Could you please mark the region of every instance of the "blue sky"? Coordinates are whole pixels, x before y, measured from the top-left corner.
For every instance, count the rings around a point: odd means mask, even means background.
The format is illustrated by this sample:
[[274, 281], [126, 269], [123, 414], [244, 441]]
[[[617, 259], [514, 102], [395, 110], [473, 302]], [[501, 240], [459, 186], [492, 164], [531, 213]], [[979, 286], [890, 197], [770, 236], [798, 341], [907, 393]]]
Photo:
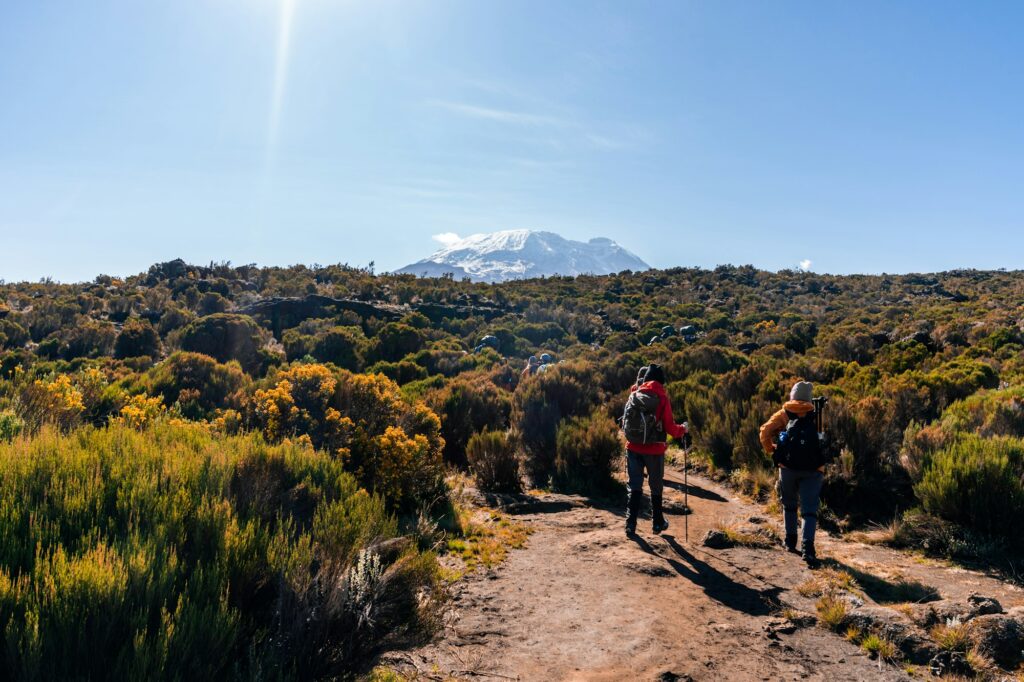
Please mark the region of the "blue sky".
[[432, 235], [526, 228], [551, 230], [570, 238], [612, 237], [656, 267], [750, 263], [772, 270], [804, 262], [821, 272], [910, 272], [966, 267], [1024, 268], [1024, 4], [1017, 2], [615, 2], [266, 0], [24, 1], [0, 2], [0, 279], [88, 280], [99, 274], [130, 274], [178, 256], [190, 261], [276, 264], [345, 262], [389, 269], [417, 260], [438, 247]]

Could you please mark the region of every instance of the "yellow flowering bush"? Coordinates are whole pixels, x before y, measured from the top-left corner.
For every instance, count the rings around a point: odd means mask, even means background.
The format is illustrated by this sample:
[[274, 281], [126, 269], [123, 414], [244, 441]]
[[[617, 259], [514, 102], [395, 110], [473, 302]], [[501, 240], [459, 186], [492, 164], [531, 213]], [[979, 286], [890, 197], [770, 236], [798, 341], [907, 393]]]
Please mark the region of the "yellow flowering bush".
[[136, 395], [131, 398], [125, 406], [121, 409], [116, 421], [133, 428], [142, 428], [150, 423], [164, 412], [163, 402], [159, 396], [153, 397], [142, 395]]
[[62, 430], [68, 430], [79, 424], [85, 406], [82, 393], [67, 374], [59, 374], [51, 379], [37, 379], [26, 385], [22, 392], [21, 399], [25, 415], [32, 425], [38, 426], [44, 423], [52, 423]]
[[441, 457], [444, 442], [440, 435], [441, 421], [423, 402], [411, 404], [403, 398], [398, 385], [383, 375], [356, 374], [319, 364], [296, 364], [273, 375], [266, 387], [256, 390], [248, 406], [248, 423], [272, 442], [300, 442], [303, 438], [316, 448], [327, 451], [344, 461], [363, 486], [384, 496], [392, 508], [412, 509], [417, 504], [434, 500], [443, 488]]

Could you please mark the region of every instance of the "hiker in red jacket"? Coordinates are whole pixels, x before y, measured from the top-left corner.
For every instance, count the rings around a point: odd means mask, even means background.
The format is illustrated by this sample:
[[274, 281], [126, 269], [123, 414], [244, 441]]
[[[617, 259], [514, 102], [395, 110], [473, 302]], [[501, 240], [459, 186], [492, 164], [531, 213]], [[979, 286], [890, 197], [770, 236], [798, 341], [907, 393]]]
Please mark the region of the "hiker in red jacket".
[[664, 387], [665, 379], [664, 370], [660, 365], [652, 364], [641, 373], [627, 401], [622, 421], [623, 430], [627, 440], [627, 467], [629, 491], [626, 533], [630, 536], [636, 532], [637, 517], [642, 500], [642, 490], [645, 468], [649, 481], [652, 506], [653, 532], [660, 533], [669, 527], [662, 510], [664, 466], [664, 456], [667, 448], [666, 434], [681, 440], [687, 431], [685, 426], [674, 422], [670, 401]]

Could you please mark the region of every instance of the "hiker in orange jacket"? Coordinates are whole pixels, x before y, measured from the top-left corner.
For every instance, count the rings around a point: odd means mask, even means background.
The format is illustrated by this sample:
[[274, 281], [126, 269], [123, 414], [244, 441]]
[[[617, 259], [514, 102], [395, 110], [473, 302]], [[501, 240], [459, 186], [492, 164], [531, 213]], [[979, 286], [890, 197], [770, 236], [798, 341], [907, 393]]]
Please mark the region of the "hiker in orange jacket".
[[[652, 364], [638, 375], [638, 379], [631, 392], [623, 418], [623, 426], [627, 439], [627, 469], [629, 488], [626, 528], [626, 533], [631, 536], [636, 530], [637, 518], [643, 495], [642, 489], [645, 469], [649, 480], [652, 506], [653, 532], [660, 533], [669, 527], [664, 517], [662, 500], [663, 496], [664, 456], [667, 448], [666, 435], [680, 440], [687, 432], [685, 425], [675, 423], [669, 398], [664, 387], [665, 379], [664, 370], [660, 365]], [[643, 409], [653, 407], [647, 413], [650, 434], [643, 426]]]
[[785, 545], [789, 551], [797, 553], [798, 514], [798, 505], [803, 518], [802, 549], [803, 557], [812, 568], [818, 564], [814, 543], [820, 497], [824, 476], [822, 448], [814, 421], [813, 384], [799, 380], [792, 388], [789, 401], [764, 424], [760, 428], [759, 437], [764, 450], [772, 457], [780, 472], [778, 487], [784, 512], [785, 532]]

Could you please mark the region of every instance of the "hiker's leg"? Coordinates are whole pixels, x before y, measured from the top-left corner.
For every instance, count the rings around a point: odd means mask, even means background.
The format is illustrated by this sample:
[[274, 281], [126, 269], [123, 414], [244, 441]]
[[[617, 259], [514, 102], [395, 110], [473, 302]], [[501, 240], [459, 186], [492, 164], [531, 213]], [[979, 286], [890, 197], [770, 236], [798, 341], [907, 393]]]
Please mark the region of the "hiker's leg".
[[784, 520], [787, 545], [791, 542], [795, 545], [798, 529], [798, 519], [797, 512], [799, 499], [798, 495], [799, 485], [798, 472], [785, 468], [779, 468], [779, 490], [780, 498], [784, 511]]
[[635, 531], [638, 513], [642, 502], [642, 489], [644, 473], [644, 468], [641, 456], [627, 450], [626, 460], [627, 464], [628, 488], [626, 531], [631, 533]]
[[823, 485], [823, 473], [816, 471], [812, 472], [803, 472], [799, 484], [800, 509], [803, 520], [803, 541], [805, 548], [814, 544], [821, 490]]
[[663, 511], [664, 456], [654, 455], [644, 456], [648, 471], [651, 493], [653, 530], [657, 533], [667, 529], [668, 525], [664, 518]]

